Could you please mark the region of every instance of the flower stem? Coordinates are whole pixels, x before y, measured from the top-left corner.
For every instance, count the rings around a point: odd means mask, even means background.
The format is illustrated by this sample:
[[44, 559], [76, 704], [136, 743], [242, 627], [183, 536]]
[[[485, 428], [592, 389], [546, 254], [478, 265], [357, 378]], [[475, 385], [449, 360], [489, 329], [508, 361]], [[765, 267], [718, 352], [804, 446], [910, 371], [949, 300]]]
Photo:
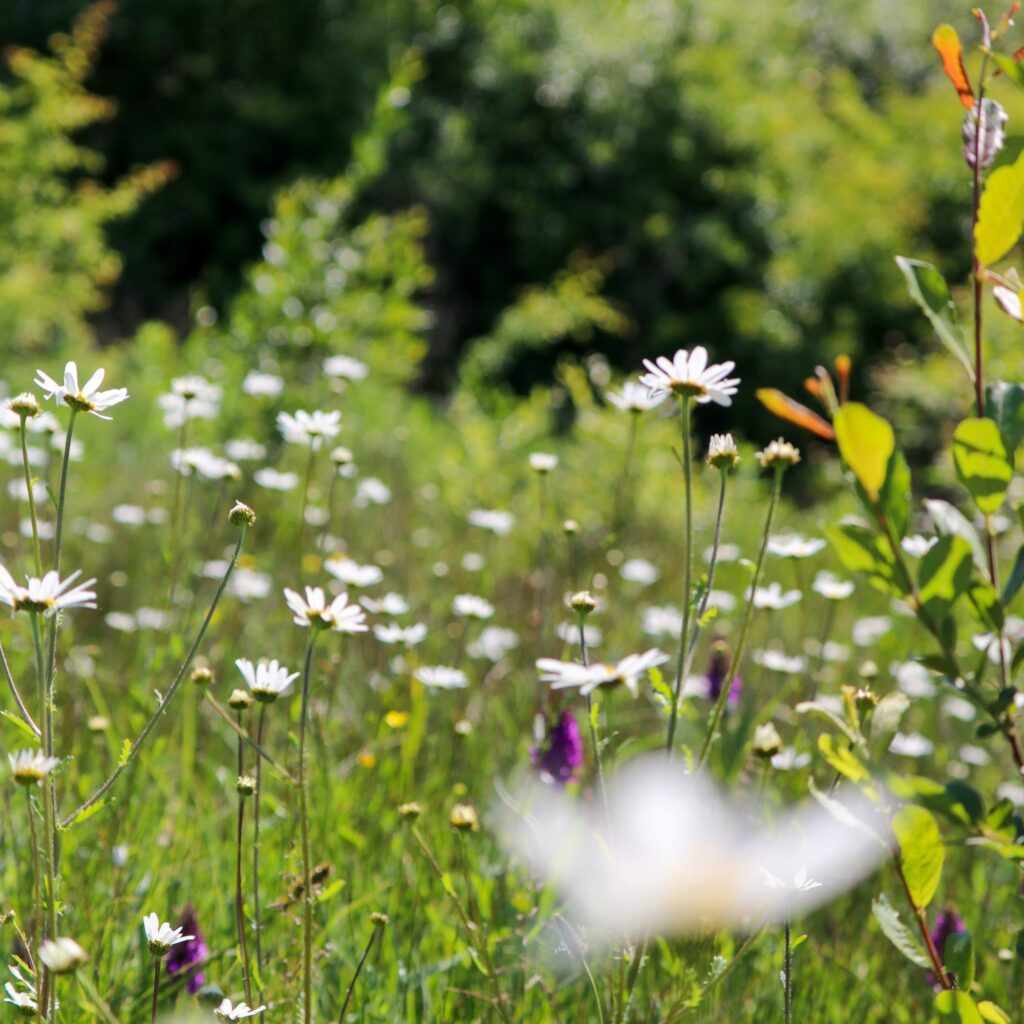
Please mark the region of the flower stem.
[[793, 987], [792, 982], [792, 944], [791, 923], [787, 917], [784, 927], [784, 940], [785, 944], [784, 959], [784, 1024], [791, 1024], [792, 1018]]
[[[254, 794], [253, 829], [253, 867], [254, 919], [258, 992], [262, 999], [262, 983], [263, 961], [261, 927], [259, 876], [260, 842], [260, 810], [262, 757], [257, 756], [255, 768], [256, 789]], [[264, 740], [265, 721], [267, 705], [261, 704], [257, 728], [257, 747], [262, 748]], [[242, 736], [238, 738], [242, 743]]]
[[375, 924], [369, 940], [357, 965], [347, 990], [338, 1018], [338, 1024], [344, 1024], [345, 1016], [358, 979], [378, 935], [382, 929], [380, 925]]
[[743, 658], [745, 646], [754, 609], [754, 597], [762, 569], [774, 514], [780, 493], [782, 479], [785, 469], [785, 465], [776, 465], [770, 501], [759, 551], [735, 654], [730, 664], [727, 683], [722, 687], [714, 707], [710, 723], [696, 763], [698, 769], [704, 765], [714, 739], [718, 730], [723, 712]]
[[[244, 990], [247, 1002], [252, 1003], [252, 991], [246, 929], [242, 861], [244, 829], [244, 816], [245, 796], [240, 792], [238, 798], [236, 856], [236, 919]], [[244, 775], [244, 742], [239, 734], [237, 749], [237, 771], [239, 780]], [[240, 733], [242, 716], [239, 710], [237, 717]]]
[[154, 977], [152, 1001], [151, 1024], [156, 1024], [157, 1018], [159, 990], [161, 971], [161, 959], [157, 958], [154, 962]]
[[300, 579], [302, 578], [306, 538], [306, 517], [316, 454], [316, 450], [311, 444], [309, 455], [306, 466], [300, 515], [298, 546], [298, 568]]
[[32, 531], [35, 572], [37, 577], [42, 577], [42, 565], [36, 506], [34, 496], [28, 455], [27, 440], [26, 415], [20, 415], [20, 435], [22, 458]]
[[7, 661], [2, 645], [0, 643], [0, 668], [5, 678], [21, 718], [35, 734], [37, 738], [42, 738], [41, 731], [32, 718], [21, 697]]
[[132, 745], [126, 757], [122, 760], [103, 784], [79, 807], [60, 822], [61, 828], [67, 828], [102, 799], [118, 779], [133, 762], [142, 746], [155, 728], [192, 664], [235, 567], [246, 536], [247, 527], [244, 523], [239, 529], [239, 537], [227, 569], [220, 583], [201, 626], [173, 682], [157, 708]]
[[623, 524], [623, 520], [628, 509], [627, 491], [638, 431], [640, 411], [630, 411], [630, 426], [625, 457], [615, 496], [611, 520], [611, 530], [612, 536], [617, 538]]
[[70, 413], [63, 452], [56, 517], [54, 552], [54, 568], [59, 574], [61, 566], [63, 527], [66, 503], [66, 489], [73, 432], [78, 410], [72, 407]]
[[985, 78], [988, 62], [988, 54], [984, 53], [978, 83], [978, 94], [973, 111], [976, 122], [975, 141], [973, 157], [972, 200], [972, 275], [974, 308], [975, 386], [976, 417], [984, 417], [983, 299], [982, 263], [977, 258], [975, 234], [979, 214], [981, 193], [981, 168], [982, 118], [985, 89]]
[[[605, 814], [609, 842], [611, 839], [611, 821], [602, 756], [593, 704], [592, 693], [587, 693], [587, 715], [594, 757], [599, 789]], [[589, 665], [589, 656], [586, 643], [585, 632], [585, 615], [578, 612], [578, 624], [581, 662], [585, 667]]]
[[38, 841], [38, 833], [35, 821], [35, 811], [33, 806], [30, 791], [26, 789], [29, 834], [32, 851], [33, 895], [34, 919], [32, 951], [30, 955], [34, 964], [39, 965], [38, 949], [43, 926], [42, 867], [42, 857]]
[[683, 684], [685, 659], [690, 627], [691, 580], [692, 568], [692, 480], [690, 422], [691, 398], [684, 394], [681, 398], [681, 427], [683, 451], [682, 462], [685, 486], [685, 544], [683, 604], [676, 677], [665, 747], [666, 755], [672, 757], [677, 724], [678, 708]]
[[310, 628], [304, 664], [299, 740], [299, 763], [298, 776], [300, 795], [300, 821], [302, 856], [304, 912], [303, 923], [303, 1022], [309, 1024], [312, 1020], [312, 890], [307, 797], [306, 758], [306, 740], [311, 670], [316, 631]]

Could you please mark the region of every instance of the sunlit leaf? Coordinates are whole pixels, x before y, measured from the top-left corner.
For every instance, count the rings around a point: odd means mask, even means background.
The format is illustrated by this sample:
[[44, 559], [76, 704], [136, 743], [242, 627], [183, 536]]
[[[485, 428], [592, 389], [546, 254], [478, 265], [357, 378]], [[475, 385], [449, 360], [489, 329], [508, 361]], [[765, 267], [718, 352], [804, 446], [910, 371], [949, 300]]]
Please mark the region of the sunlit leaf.
[[972, 934], [967, 931], [961, 931], [949, 936], [946, 941], [943, 953], [943, 961], [948, 970], [952, 972], [956, 980], [957, 986], [965, 990], [969, 990], [973, 984], [975, 973], [975, 960]]
[[983, 265], [990, 266], [1004, 257], [1018, 241], [1024, 222], [1024, 153], [1013, 164], [997, 168], [989, 174], [980, 202], [978, 217], [975, 229], [975, 251], [977, 258]]
[[769, 411], [782, 419], [808, 430], [826, 440], [834, 440], [835, 434], [831, 425], [819, 415], [800, 403], [790, 398], [777, 389], [763, 388], [756, 391], [756, 396]]
[[933, 816], [921, 807], [907, 805], [894, 816], [892, 825], [900, 850], [900, 860], [911, 898], [916, 906], [924, 908], [931, 902], [940, 880], [944, 859], [944, 848], [938, 826]]
[[954, 433], [953, 446], [953, 459], [958, 478], [971, 495], [980, 511], [990, 516], [999, 509], [1005, 499], [1013, 471], [997, 425], [993, 420], [985, 418], [972, 418], [961, 422]]
[[931, 966], [929, 958], [911, 931], [901, 920], [898, 912], [883, 893], [872, 902], [872, 912], [883, 933], [899, 952], [918, 967], [927, 968]]
[[887, 542], [876, 532], [858, 524], [843, 523], [826, 528], [825, 533], [845, 568], [852, 572], [865, 574], [872, 585], [886, 593], [896, 596], [905, 596], [908, 591], [905, 581], [893, 558]]
[[1012, 458], [1024, 437], [1024, 385], [1002, 381], [989, 383], [986, 389], [986, 413], [998, 426], [1009, 458]]
[[909, 294], [927, 316], [939, 339], [965, 369], [970, 379], [974, 380], [974, 365], [969, 355], [963, 333], [957, 321], [955, 308], [946, 282], [940, 271], [930, 263], [897, 255], [895, 260], [906, 281]]
[[987, 560], [981, 541], [975, 529], [959, 510], [947, 502], [937, 499], [927, 499], [923, 502], [937, 533], [941, 535], [959, 536], [966, 540], [970, 546], [976, 567], [983, 573], [987, 571]]
[[824, 733], [819, 736], [818, 745], [820, 751], [830, 765], [839, 773], [855, 783], [868, 779], [869, 774], [864, 766], [847, 747], [836, 745], [831, 734]]
[[947, 536], [939, 539], [926, 553], [919, 562], [917, 578], [921, 602], [927, 612], [936, 620], [941, 619], [969, 586], [972, 573], [972, 558], [969, 544], [960, 536]]
[[973, 999], [966, 992], [958, 990], [947, 990], [939, 993], [935, 999], [935, 1010], [943, 1017], [958, 1021], [962, 1024], [983, 1024], [983, 1019]]
[[986, 1000], [978, 1003], [977, 1008], [983, 1020], [991, 1024], [1011, 1024], [1011, 1019], [1008, 1014], [1004, 1011], [996, 1004], [990, 1001]]
[[989, 52], [989, 58], [1007, 78], [1007, 79], [1020, 88], [1024, 89], [1024, 68], [1015, 60], [1011, 57], [1007, 55], [994, 52]]
[[954, 27], [948, 24], [941, 24], [934, 31], [931, 42], [941, 57], [943, 69], [957, 91], [960, 100], [965, 108], [971, 109], [973, 105], [973, 92], [964, 67], [962, 55], [962, 46], [958, 35]]
[[888, 422], [860, 403], [847, 403], [838, 410], [834, 418], [836, 438], [843, 459], [872, 501], [877, 501], [886, 477], [889, 460], [895, 450], [895, 436]]

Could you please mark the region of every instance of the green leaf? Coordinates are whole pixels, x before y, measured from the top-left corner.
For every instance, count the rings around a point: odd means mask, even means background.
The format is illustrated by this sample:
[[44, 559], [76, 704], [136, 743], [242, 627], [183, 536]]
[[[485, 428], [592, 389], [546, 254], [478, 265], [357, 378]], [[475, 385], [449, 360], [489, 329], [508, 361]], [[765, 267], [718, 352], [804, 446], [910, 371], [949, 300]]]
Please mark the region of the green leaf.
[[133, 744], [131, 740], [126, 738], [122, 744], [119, 760], [119, 764], [123, 766], [127, 764], [131, 753]]
[[1024, 154], [1011, 165], [999, 168], [989, 174], [980, 202], [975, 232], [975, 255], [979, 262], [989, 267], [1006, 255], [1019, 239], [1024, 221]]
[[987, 574], [987, 559], [980, 539], [975, 529], [959, 510], [947, 502], [937, 499], [925, 499], [924, 504], [927, 512], [937, 532], [941, 535], [961, 536], [970, 544], [974, 562], [982, 574]]
[[919, 562], [917, 576], [921, 602], [926, 611], [936, 620], [940, 620], [969, 586], [973, 569], [970, 545], [961, 537], [946, 536], [939, 539], [926, 553]]
[[903, 597], [908, 592], [902, 576], [893, 558], [887, 542], [878, 534], [862, 525], [850, 523], [842, 523], [826, 528], [825, 533], [845, 568], [852, 572], [865, 574], [872, 585], [888, 594]]
[[856, 830], [871, 839], [888, 853], [890, 849], [890, 843], [883, 838], [860, 817], [850, 811], [845, 804], [823, 792], [816, 787], [812, 778], [808, 783], [808, 789], [814, 799], [839, 822]]
[[987, 579], [975, 579], [967, 589], [966, 594], [971, 606], [984, 628], [989, 631], [996, 632], [1001, 630], [1005, 622], [1005, 617], [1003, 605], [992, 586]]
[[966, 370], [970, 379], [974, 380], [975, 373], [962, 330], [957, 322], [956, 311], [947, 284], [940, 271], [933, 265], [923, 261], [897, 256], [896, 263], [905, 278], [910, 296], [920, 307], [931, 323], [939, 339]]
[[934, 818], [928, 811], [916, 806], [905, 806], [893, 817], [893, 831], [900, 848], [900, 860], [913, 904], [925, 909], [933, 898], [941, 876], [944, 859], [944, 848], [938, 826]]
[[927, 968], [931, 967], [931, 961], [912, 933], [900, 918], [898, 911], [894, 908], [883, 893], [872, 902], [872, 912], [883, 933], [898, 951], [918, 967]]
[[879, 502], [897, 538], [902, 539], [907, 533], [910, 518], [912, 483], [909, 467], [902, 453], [896, 448], [889, 460], [884, 483], [880, 493]]
[[27, 736], [33, 745], [38, 745], [40, 741], [29, 725], [18, 716], [5, 709], [0, 711], [0, 717], [10, 723]]
[[322, 890], [317, 897], [318, 902], [326, 902], [339, 893], [345, 885], [345, 879], [337, 879]]
[[871, 734], [873, 740], [879, 737], [889, 737], [896, 732], [900, 721], [910, 705], [910, 700], [905, 694], [897, 690], [887, 694], [880, 699], [874, 710], [871, 720]]
[[972, 934], [967, 931], [961, 931], [947, 937], [942, 955], [946, 968], [953, 973], [958, 988], [969, 991], [973, 984], [975, 973], [975, 960]]
[[958, 990], [950, 990], [941, 992], [936, 996], [934, 1005], [937, 1012], [944, 1017], [951, 1018], [964, 1024], [983, 1024], [983, 1019], [973, 999], [965, 992]]
[[1005, 586], [1002, 599], [1003, 606], [1007, 608], [1024, 582], [1024, 544], [1018, 550], [1011, 572]]
[[958, 825], [970, 827], [984, 819], [985, 807], [980, 794], [966, 783], [956, 780], [944, 785], [935, 780], [922, 776], [894, 775], [889, 780], [890, 789], [901, 799], [914, 802], [931, 811], [942, 814]]
[[972, 418], [961, 422], [954, 433], [953, 448], [953, 458], [958, 478], [971, 495], [980, 511], [988, 516], [995, 513], [1003, 503], [1013, 474], [1013, 467], [1009, 459], [997, 424], [993, 420], [985, 418]]
[[856, 784], [871, 777], [863, 764], [858, 760], [848, 748], [835, 745], [831, 734], [824, 733], [819, 736], [818, 743], [819, 750], [831, 766], [839, 773]]
[[1010, 56], [988, 50], [988, 57], [1004, 74], [1008, 80], [1024, 90], [1024, 67]]
[[1008, 1014], [1004, 1011], [996, 1004], [988, 1000], [984, 1000], [977, 1004], [977, 1008], [983, 1020], [992, 1024], [1011, 1024], [1011, 1019]]
[[1011, 460], [1024, 437], [1024, 385], [1002, 381], [989, 383], [986, 389], [986, 414], [997, 423], [1006, 449]]
[[838, 446], [843, 459], [863, 488], [872, 502], [877, 502], [887, 474], [888, 463], [895, 450], [895, 436], [889, 423], [862, 404], [850, 402], [841, 406], [834, 415], [833, 422]]
[[860, 748], [864, 747], [864, 740], [843, 718], [826, 705], [811, 701], [798, 703], [795, 707], [796, 712], [802, 714], [817, 714], [825, 718], [841, 731], [851, 743]]

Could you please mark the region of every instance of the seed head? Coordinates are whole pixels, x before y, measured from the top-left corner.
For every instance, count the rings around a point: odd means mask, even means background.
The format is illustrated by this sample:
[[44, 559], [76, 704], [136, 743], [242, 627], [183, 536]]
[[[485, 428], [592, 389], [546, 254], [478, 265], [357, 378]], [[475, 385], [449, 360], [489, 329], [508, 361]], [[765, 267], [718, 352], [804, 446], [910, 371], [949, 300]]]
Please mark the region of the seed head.
[[211, 669], [205, 666], [198, 666], [191, 672], [191, 681], [196, 685], [205, 687], [211, 685], [214, 681], [214, 675]]
[[256, 782], [253, 777], [246, 775], [240, 775], [236, 782], [236, 790], [239, 795], [245, 797], [253, 795], [256, 790]]
[[416, 802], [408, 802], [401, 804], [398, 808], [398, 813], [401, 818], [414, 820], [422, 814], [422, 808], [420, 804]]
[[453, 806], [449, 819], [450, 824], [459, 831], [474, 832], [479, 830], [479, 820], [475, 808], [469, 803], [460, 803]]
[[232, 691], [228, 698], [227, 704], [236, 711], [240, 711], [248, 709], [253, 703], [252, 696], [245, 690], [239, 688]]
[[783, 750], [783, 744], [780, 736], [773, 723], [769, 722], [761, 725], [755, 729], [752, 746], [754, 754], [761, 759], [769, 760]]
[[389, 922], [389, 918], [387, 914], [380, 912], [372, 912], [370, 915], [371, 922], [379, 928], [384, 928]]
[[33, 418], [40, 415], [41, 410], [36, 397], [32, 394], [28, 392], [23, 392], [11, 398], [8, 402], [8, 408], [17, 415], [23, 418]]

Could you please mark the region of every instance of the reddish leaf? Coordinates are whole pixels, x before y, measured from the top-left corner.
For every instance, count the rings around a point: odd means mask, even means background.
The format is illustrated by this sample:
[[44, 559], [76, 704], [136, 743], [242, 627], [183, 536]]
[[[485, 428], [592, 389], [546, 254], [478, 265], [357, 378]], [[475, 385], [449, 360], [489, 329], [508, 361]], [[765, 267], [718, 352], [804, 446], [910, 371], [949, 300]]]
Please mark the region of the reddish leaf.
[[842, 404], [848, 401], [850, 374], [852, 362], [848, 355], [843, 354], [836, 357], [835, 364], [839, 386], [839, 402]]
[[835, 434], [830, 424], [811, 410], [776, 389], [758, 389], [755, 395], [771, 413], [789, 422], [804, 428], [826, 440], [834, 440]]
[[947, 24], [942, 24], [935, 29], [932, 39], [933, 45], [940, 55], [944, 71], [956, 89], [963, 106], [968, 109], [973, 108], [973, 93], [963, 64], [961, 43], [955, 28]]

